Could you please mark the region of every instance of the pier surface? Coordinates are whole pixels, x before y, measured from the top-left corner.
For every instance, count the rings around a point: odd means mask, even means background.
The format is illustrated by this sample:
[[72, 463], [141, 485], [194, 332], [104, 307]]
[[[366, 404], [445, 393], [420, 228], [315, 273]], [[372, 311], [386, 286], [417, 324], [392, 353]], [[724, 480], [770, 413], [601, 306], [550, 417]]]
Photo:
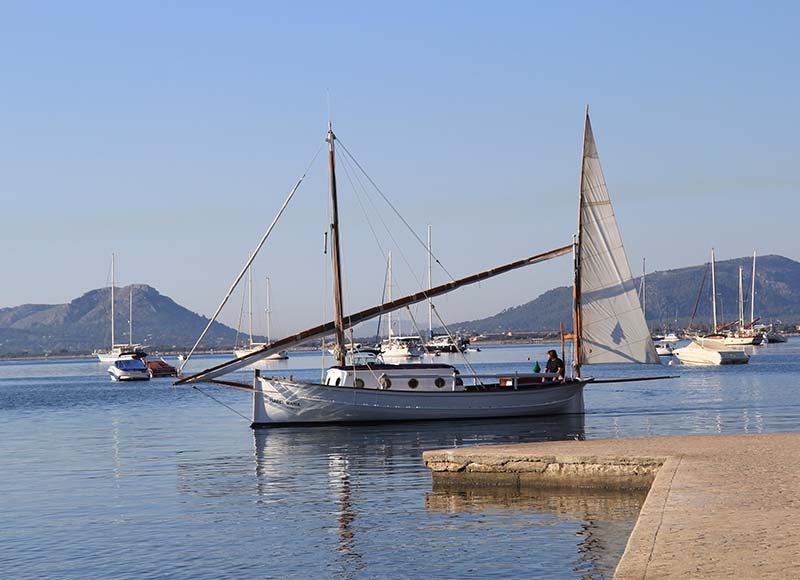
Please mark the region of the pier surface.
[[698, 436], [571, 441], [458, 448], [425, 452], [423, 458], [435, 478], [465, 485], [521, 485], [598, 487], [619, 489], [649, 487], [649, 492], [614, 577], [618, 579], [695, 578], [800, 578], [800, 432], [758, 435]]

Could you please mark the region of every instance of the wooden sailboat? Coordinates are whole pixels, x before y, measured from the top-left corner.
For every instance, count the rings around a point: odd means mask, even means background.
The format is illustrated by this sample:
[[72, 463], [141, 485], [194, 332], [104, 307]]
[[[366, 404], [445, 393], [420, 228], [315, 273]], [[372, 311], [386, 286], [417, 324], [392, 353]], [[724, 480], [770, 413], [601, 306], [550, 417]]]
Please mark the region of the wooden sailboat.
[[[335, 165], [335, 136], [329, 124], [327, 136], [330, 175], [331, 215], [330, 232], [333, 276], [335, 320], [274, 342], [258, 351], [178, 380], [176, 385], [204, 381], [253, 391], [253, 428], [280, 424], [504, 417], [583, 413], [583, 388], [594, 379], [580, 375], [582, 363], [658, 363], [658, 358], [647, 330], [602, 173], [587, 111], [582, 158], [578, 233], [573, 243], [378, 305], [345, 317], [342, 302], [338, 210]], [[572, 376], [561, 377], [551, 373], [462, 374], [456, 367], [444, 364], [346, 364], [344, 331], [363, 322], [507, 272], [564, 255], [574, 253], [575, 279], [574, 291], [575, 357]], [[332, 334], [336, 335], [336, 365], [329, 368], [322, 383], [303, 382], [285, 378], [263, 376], [257, 371], [252, 386], [219, 378], [294, 344]]]

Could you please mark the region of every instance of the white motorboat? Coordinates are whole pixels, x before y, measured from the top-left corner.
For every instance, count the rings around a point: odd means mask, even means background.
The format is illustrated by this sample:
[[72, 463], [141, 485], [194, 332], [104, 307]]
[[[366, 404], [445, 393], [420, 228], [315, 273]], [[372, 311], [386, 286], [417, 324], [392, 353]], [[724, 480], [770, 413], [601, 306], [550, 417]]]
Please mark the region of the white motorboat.
[[748, 364], [750, 357], [743, 349], [727, 348], [714, 348], [699, 344], [693, 340], [690, 344], [685, 347], [673, 350], [673, 354], [677, 357], [682, 364], [693, 366], [703, 366], [736, 364]]
[[149, 381], [151, 377], [147, 367], [141, 359], [136, 358], [134, 359], [123, 359], [115, 361], [108, 369], [108, 372], [111, 377], [112, 381]]
[[[327, 137], [331, 180], [331, 255], [333, 260], [335, 320], [274, 342], [258, 352], [224, 363], [179, 380], [176, 385], [205, 381], [253, 392], [253, 428], [282, 424], [477, 418], [583, 413], [583, 387], [594, 379], [580, 376], [582, 363], [659, 363], [642, 313], [600, 165], [587, 110], [582, 161], [578, 232], [573, 244], [541, 253], [345, 316], [342, 307], [338, 214], [334, 154], [335, 137], [329, 126]], [[482, 375], [472, 372], [464, 374], [449, 364], [346, 364], [344, 331], [370, 319], [449, 293], [454, 290], [526, 266], [574, 252], [575, 277], [574, 301], [574, 376], [562, 377], [546, 373], [517, 374], [513, 372]], [[328, 369], [323, 383], [313, 383], [256, 373], [252, 386], [218, 378], [288, 346], [332, 334], [336, 335], [338, 364]]]

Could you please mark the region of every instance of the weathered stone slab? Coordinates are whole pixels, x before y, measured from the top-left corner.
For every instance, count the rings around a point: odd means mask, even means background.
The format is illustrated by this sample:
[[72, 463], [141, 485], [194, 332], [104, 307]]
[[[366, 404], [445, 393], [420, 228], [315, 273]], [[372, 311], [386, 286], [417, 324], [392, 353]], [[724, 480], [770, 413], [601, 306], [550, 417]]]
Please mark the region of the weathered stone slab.
[[575, 441], [461, 448], [425, 452], [423, 458], [436, 479], [467, 486], [504, 485], [526, 485], [542, 487], [592, 487], [618, 489], [649, 487], [649, 492], [614, 578], [800, 578], [800, 465], [800, 433], [762, 435], [703, 436]]

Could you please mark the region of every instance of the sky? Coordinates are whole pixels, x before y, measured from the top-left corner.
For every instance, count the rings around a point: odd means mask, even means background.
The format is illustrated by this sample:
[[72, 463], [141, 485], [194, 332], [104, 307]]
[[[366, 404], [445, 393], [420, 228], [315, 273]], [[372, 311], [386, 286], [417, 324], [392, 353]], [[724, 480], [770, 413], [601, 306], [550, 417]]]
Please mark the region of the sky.
[[[0, 307], [32, 303], [62, 303], [109, 283], [110, 254], [116, 253], [116, 284], [146, 283], [196, 312], [210, 316], [292, 188], [322, 146], [329, 117], [337, 136], [421, 239], [432, 225], [433, 252], [455, 278], [570, 243], [575, 228], [584, 108], [589, 104], [600, 157], [631, 265], [637, 273], [645, 256], [649, 272], [703, 263], [714, 245], [719, 260], [757, 252], [800, 259], [796, 222], [800, 207], [798, 92], [800, 85], [795, 33], [800, 7], [796, 2], [432, 2], [372, 3], [162, 2], [9, 2], [0, 4], [0, 264], [4, 270]], [[257, 324], [263, 324], [264, 277], [271, 278], [273, 334], [277, 336], [331, 319], [331, 269], [323, 250], [329, 212], [327, 162], [322, 150], [254, 265]], [[392, 249], [395, 297], [425, 286], [426, 250], [358, 171], [338, 155], [346, 311], [357, 311], [381, 300], [388, 251]], [[436, 305], [447, 323], [480, 318], [531, 300], [545, 290], [570, 283], [570, 258], [563, 258], [442, 297]], [[239, 290], [222, 314], [222, 321], [235, 326], [243, 307]], [[449, 281], [448, 274], [436, 267], [433, 283]], [[416, 316], [427, 325], [427, 313], [418, 308]]]

